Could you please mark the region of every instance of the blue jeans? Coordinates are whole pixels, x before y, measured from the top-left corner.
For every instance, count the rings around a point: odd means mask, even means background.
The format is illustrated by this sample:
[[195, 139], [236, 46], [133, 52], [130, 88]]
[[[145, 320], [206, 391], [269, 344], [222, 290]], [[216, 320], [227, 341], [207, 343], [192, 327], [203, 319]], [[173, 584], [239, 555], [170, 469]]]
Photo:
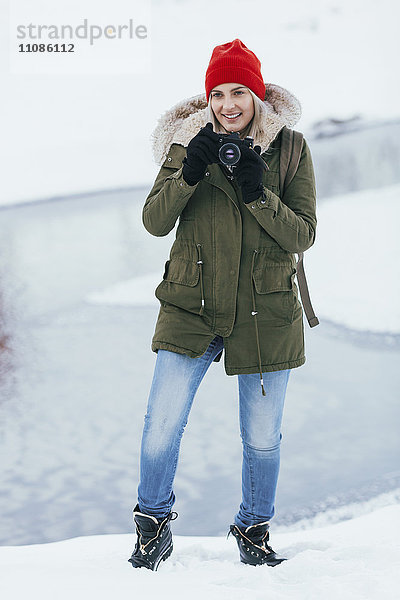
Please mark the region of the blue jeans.
[[[217, 335], [202, 356], [193, 359], [186, 355], [158, 349], [153, 379], [149, 396], [142, 437], [140, 461], [140, 481], [138, 487], [138, 502], [140, 511], [158, 518], [167, 516], [175, 502], [173, 485], [179, 454], [181, 440], [196, 392], [205, 374], [213, 360], [223, 347], [223, 338]], [[259, 373], [251, 374], [239, 374], [239, 413], [240, 429], [243, 448], [242, 473], [242, 501], [233, 521], [241, 528], [271, 520], [275, 512], [274, 504], [280, 463], [281, 425], [285, 395], [291, 369], [262, 373], [267, 396], [262, 395]]]

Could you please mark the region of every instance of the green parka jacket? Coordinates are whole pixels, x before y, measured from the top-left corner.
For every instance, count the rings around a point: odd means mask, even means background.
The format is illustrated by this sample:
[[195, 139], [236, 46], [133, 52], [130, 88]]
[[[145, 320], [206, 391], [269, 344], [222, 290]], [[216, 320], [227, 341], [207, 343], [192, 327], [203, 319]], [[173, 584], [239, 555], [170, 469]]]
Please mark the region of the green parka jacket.
[[[294, 278], [296, 273], [295, 253], [308, 250], [316, 239], [316, 192], [313, 165], [308, 145], [304, 138], [298, 170], [281, 198], [279, 177], [280, 135], [283, 126], [292, 127], [299, 120], [301, 113], [300, 103], [288, 90], [273, 84], [267, 84], [264, 114], [262, 118], [263, 136], [261, 155], [269, 167], [263, 174], [263, 193], [258, 200], [249, 204], [243, 204], [241, 190], [236, 181], [230, 179], [224, 167], [218, 164], [209, 165], [203, 179], [194, 186], [188, 185], [182, 177], [182, 162], [189, 142], [205, 124], [206, 99], [204, 93], [180, 102], [162, 116], [152, 136], [154, 158], [161, 167], [143, 208], [142, 217], [146, 230], [154, 236], [166, 236], [179, 220], [175, 239], [166, 262], [162, 280], [155, 290], [160, 306], [151, 348], [155, 352], [162, 349], [185, 354], [192, 358], [202, 356], [216, 335], [223, 336], [226, 375], [260, 373], [262, 392], [265, 396], [261, 372], [276, 371], [301, 366], [305, 361], [303, 310]], [[220, 361], [221, 353], [213, 360]]]

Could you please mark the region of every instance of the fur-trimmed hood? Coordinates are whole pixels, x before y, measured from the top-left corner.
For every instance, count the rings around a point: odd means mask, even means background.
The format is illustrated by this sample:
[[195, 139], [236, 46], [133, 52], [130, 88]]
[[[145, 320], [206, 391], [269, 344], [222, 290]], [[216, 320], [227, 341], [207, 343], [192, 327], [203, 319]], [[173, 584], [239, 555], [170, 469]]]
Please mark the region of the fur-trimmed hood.
[[[172, 144], [177, 143], [186, 147], [190, 141], [206, 123], [207, 102], [205, 92], [179, 102], [169, 109], [159, 118], [158, 123], [151, 136], [153, 156], [156, 164], [161, 165], [164, 161]], [[299, 100], [288, 90], [276, 84], [267, 83], [265, 98], [263, 102], [265, 109], [261, 120], [262, 138], [259, 142], [262, 152], [266, 151], [269, 146], [283, 127], [293, 128], [301, 116], [301, 106]]]

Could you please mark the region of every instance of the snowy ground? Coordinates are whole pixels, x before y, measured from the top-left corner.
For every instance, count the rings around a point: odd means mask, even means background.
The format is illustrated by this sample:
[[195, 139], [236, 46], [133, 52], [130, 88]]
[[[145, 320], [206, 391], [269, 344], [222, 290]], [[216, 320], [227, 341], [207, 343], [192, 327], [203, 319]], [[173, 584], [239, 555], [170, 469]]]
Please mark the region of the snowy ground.
[[[317, 210], [318, 221], [316, 242], [305, 254], [304, 262], [312, 303], [317, 316], [356, 330], [400, 335], [400, 273], [398, 257], [399, 248], [397, 228], [400, 217], [400, 184], [382, 189], [359, 191], [327, 199]], [[154, 290], [160, 281], [162, 274], [158, 271], [121, 282], [87, 297], [90, 302], [127, 306], [160, 305], [154, 294]]]
[[100, 535], [75, 538], [47, 544], [0, 548], [0, 561], [2, 568], [0, 591], [6, 600], [20, 600], [27, 597], [39, 600], [62, 600], [94, 598], [101, 600], [113, 597], [121, 600], [132, 597], [161, 598], [168, 600], [192, 599], [239, 600], [245, 598], [283, 600], [397, 600], [400, 586], [400, 503], [378, 509], [370, 513], [328, 526], [284, 533], [270, 531], [270, 542], [274, 549], [289, 559], [276, 567], [244, 565], [240, 562], [236, 542], [233, 537], [197, 537], [173, 535], [174, 551], [156, 572], [144, 569], [133, 569], [127, 561], [133, 548], [135, 535]]
[[[303, 115], [296, 128], [304, 132], [316, 121], [330, 117], [344, 119], [359, 115], [366, 119], [387, 119], [398, 116], [399, 81], [393, 74], [397, 72], [399, 4], [389, 0], [317, 0], [249, 1], [231, 0], [228, 15], [225, 4], [207, 0], [200, 4], [194, 0], [153, 0], [151, 24], [152, 69], [147, 75], [17, 75], [8, 73], [7, 0], [0, 0], [1, 29], [0, 77], [4, 93], [0, 100], [2, 114], [7, 115], [2, 124], [0, 159], [3, 166], [0, 205], [86, 191], [146, 184], [153, 181], [158, 169], [151, 158], [150, 135], [162, 113], [180, 100], [203, 92], [205, 72], [214, 46], [239, 37], [261, 60], [264, 80], [286, 87], [297, 96], [303, 107]], [[54, 2], [45, 0], [50, 5], [49, 14], [54, 15]], [[125, 0], [131, 12], [135, 13], [132, 0]], [[95, 0], [85, 0], [81, 5], [91, 6]], [[301, 57], [301, 61], [293, 60], [294, 54]]]

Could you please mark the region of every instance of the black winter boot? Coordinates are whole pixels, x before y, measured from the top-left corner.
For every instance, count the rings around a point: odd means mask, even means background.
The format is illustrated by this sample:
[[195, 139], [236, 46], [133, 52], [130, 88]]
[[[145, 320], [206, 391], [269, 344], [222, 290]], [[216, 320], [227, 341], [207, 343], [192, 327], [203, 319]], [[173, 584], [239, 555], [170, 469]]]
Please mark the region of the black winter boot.
[[161, 560], [166, 560], [171, 554], [173, 549], [172, 538], [169, 521], [177, 518], [178, 514], [174, 511], [170, 512], [167, 516], [159, 519], [151, 515], [144, 514], [139, 511], [138, 503], [133, 510], [134, 520], [136, 527], [136, 532], [138, 536], [133, 553], [128, 561], [135, 567], [144, 567], [156, 571]]
[[269, 541], [269, 523], [265, 522], [247, 527], [242, 529], [235, 524], [231, 525], [227, 537], [231, 534], [235, 535], [239, 549], [241, 562], [255, 566], [265, 564], [269, 566], [275, 566], [287, 559], [275, 553], [273, 549], [266, 543]]

